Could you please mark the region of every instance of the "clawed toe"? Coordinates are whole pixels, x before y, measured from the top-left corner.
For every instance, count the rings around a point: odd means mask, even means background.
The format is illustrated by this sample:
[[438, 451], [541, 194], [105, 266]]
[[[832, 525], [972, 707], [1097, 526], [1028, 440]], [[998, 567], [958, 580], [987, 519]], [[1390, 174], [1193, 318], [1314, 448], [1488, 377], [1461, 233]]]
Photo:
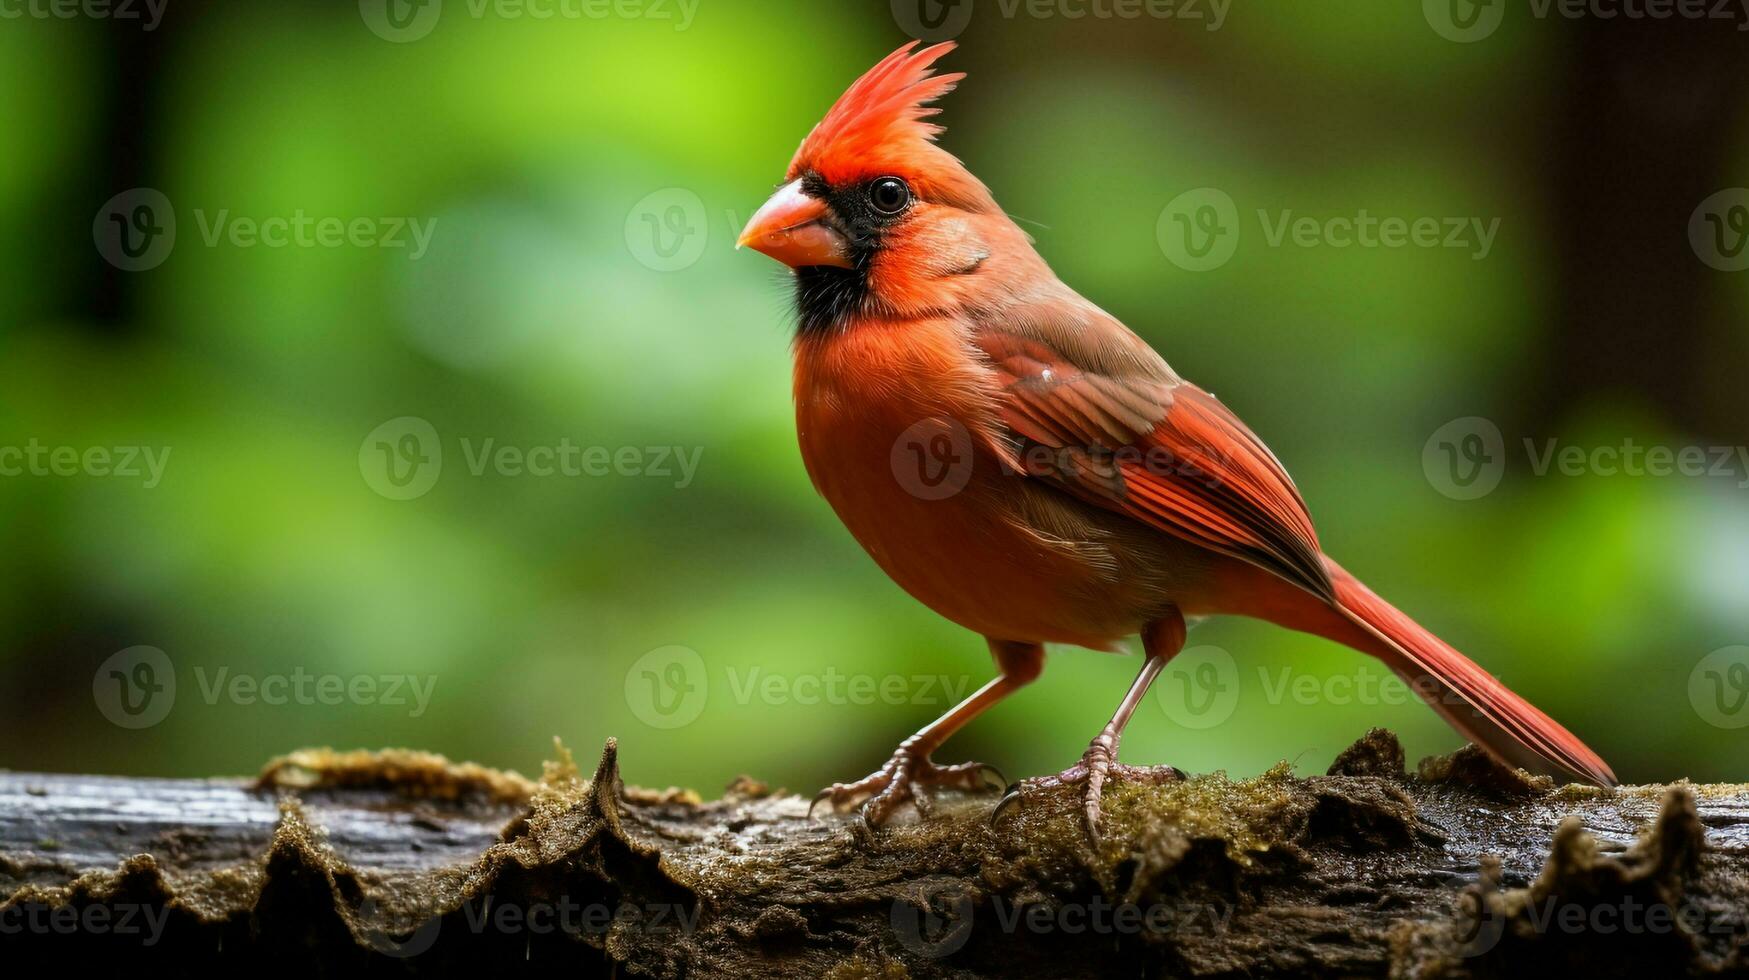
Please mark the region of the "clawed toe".
[[812, 819], [819, 804], [830, 801], [830, 807], [833, 812], [842, 812], [853, 804], [849, 802], [853, 795], [851, 784], [835, 784], [822, 790], [813, 797], [808, 808], [808, 818]]
[[1009, 786], [1009, 782], [998, 768], [990, 764], [978, 762], [968, 762], [945, 766], [937, 766], [930, 781], [932, 785], [954, 788], [970, 792], [985, 790], [1003, 791]]
[[1176, 768], [1164, 767], [1141, 769], [1118, 765], [1113, 759], [1115, 746], [1102, 738], [1096, 740], [1076, 765], [1056, 775], [1027, 780], [1010, 785], [990, 814], [989, 823], [992, 828], [998, 828], [1003, 820], [1021, 805], [1024, 791], [1030, 786], [1046, 789], [1058, 786], [1080, 785], [1082, 827], [1089, 843], [1096, 846], [1100, 843], [1103, 818], [1102, 800], [1104, 787], [1113, 775], [1121, 775], [1127, 779], [1157, 780], [1162, 778], [1175, 781], [1185, 779], [1185, 774]]
[[1009, 785], [1006, 789], [1003, 796], [998, 800], [989, 817], [989, 825], [993, 828], [997, 828], [1005, 814], [1020, 802], [1022, 784], [1017, 782]]
[[1034, 781], [1024, 781], [1010, 785], [991, 811], [988, 824], [993, 828], [999, 828], [1003, 819], [1019, 808], [1027, 782], [1034, 782], [1042, 788], [1071, 784], [1081, 784], [1083, 826], [1090, 843], [1097, 844], [1100, 838], [1101, 809], [1100, 804], [1104, 782], [1109, 772], [1109, 760], [1103, 766], [1091, 767], [1085, 763], [1079, 764], [1059, 774]]
[[817, 807], [823, 802], [829, 803], [832, 812], [842, 813], [861, 805], [865, 805], [892, 787], [896, 781], [890, 764], [862, 779], [847, 783], [835, 783], [817, 793], [810, 803], [808, 814], [811, 819]]
[[856, 782], [833, 784], [815, 796], [809, 807], [810, 818], [820, 803], [828, 802], [833, 812], [843, 813], [860, 806], [861, 819], [870, 827], [882, 826], [905, 804], [910, 803], [921, 816], [928, 816], [933, 808], [932, 791], [943, 788], [971, 792], [1003, 789], [1008, 783], [999, 770], [985, 763], [970, 762], [941, 766], [902, 747], [881, 769]]

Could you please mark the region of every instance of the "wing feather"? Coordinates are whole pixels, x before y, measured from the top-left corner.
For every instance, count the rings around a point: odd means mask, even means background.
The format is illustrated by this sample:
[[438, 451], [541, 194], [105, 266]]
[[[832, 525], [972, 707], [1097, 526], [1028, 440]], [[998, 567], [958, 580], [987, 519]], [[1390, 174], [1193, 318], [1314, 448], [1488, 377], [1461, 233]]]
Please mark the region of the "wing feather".
[[[1069, 492], [1207, 548], [1257, 564], [1327, 599], [1334, 595], [1314, 529], [1301, 496], [1277, 458], [1241, 420], [1210, 394], [1177, 377], [1153, 351], [1115, 320], [1090, 324], [1090, 308], [1078, 305], [1055, 318], [1035, 314], [1013, 320], [1010, 325], [985, 323], [974, 336], [1001, 387], [1000, 417], [1010, 431], [1010, 451], [1027, 474], [1052, 482]], [[1099, 336], [1107, 348], [1088, 350], [1088, 335]]]

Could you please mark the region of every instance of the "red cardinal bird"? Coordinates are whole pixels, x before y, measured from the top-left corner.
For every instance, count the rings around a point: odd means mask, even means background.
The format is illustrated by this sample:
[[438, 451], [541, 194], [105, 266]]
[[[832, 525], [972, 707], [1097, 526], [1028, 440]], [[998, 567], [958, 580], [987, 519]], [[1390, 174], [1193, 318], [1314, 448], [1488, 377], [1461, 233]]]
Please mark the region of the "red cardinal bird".
[[858, 805], [873, 825], [929, 787], [977, 788], [990, 767], [934, 764], [930, 756], [955, 730], [1041, 673], [1045, 642], [1111, 649], [1125, 636], [1141, 634], [1146, 662], [1110, 721], [1064, 779], [1082, 783], [1086, 829], [1098, 834], [1101, 787], [1110, 773], [1124, 727], [1156, 676], [1185, 643], [1186, 621], [1219, 613], [1251, 616], [1334, 640], [1382, 659], [1457, 730], [1503, 762], [1571, 780], [1613, 785], [1611, 769], [1579, 739], [1371, 591], [1324, 554], [1301, 496], [1273, 453], [1222, 402], [1185, 380], [1131, 330], [1060, 281], [979, 180], [936, 142], [932, 103], [964, 77], [931, 71], [951, 42], [916, 51], [914, 41], [888, 56], [852, 85], [800, 145], [783, 185], [751, 219], [740, 241], [794, 268], [796, 312], [794, 387], [800, 448], [812, 481], [857, 540], [901, 587], [942, 615], [986, 637], [1000, 676], [900, 745], [888, 763], [867, 778], [823, 791], [837, 810]]

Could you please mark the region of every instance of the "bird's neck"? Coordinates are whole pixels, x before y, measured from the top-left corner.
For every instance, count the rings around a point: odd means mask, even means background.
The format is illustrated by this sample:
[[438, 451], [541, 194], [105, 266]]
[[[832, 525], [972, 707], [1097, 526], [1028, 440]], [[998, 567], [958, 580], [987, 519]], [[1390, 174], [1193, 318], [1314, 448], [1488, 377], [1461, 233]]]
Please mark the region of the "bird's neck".
[[798, 268], [794, 273], [798, 339], [842, 330], [852, 318], [865, 311], [869, 297], [869, 285], [866, 271], [858, 268], [849, 269], [827, 266]]

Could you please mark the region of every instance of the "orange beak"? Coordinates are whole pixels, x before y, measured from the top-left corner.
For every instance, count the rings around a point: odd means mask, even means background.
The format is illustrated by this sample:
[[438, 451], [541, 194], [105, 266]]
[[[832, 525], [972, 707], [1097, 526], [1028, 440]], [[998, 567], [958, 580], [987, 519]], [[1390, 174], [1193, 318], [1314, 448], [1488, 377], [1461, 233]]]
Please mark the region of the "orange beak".
[[803, 193], [799, 179], [783, 186], [753, 215], [740, 237], [736, 247], [748, 246], [793, 268], [820, 266], [853, 267], [845, 237], [827, 223], [829, 213], [826, 203]]

